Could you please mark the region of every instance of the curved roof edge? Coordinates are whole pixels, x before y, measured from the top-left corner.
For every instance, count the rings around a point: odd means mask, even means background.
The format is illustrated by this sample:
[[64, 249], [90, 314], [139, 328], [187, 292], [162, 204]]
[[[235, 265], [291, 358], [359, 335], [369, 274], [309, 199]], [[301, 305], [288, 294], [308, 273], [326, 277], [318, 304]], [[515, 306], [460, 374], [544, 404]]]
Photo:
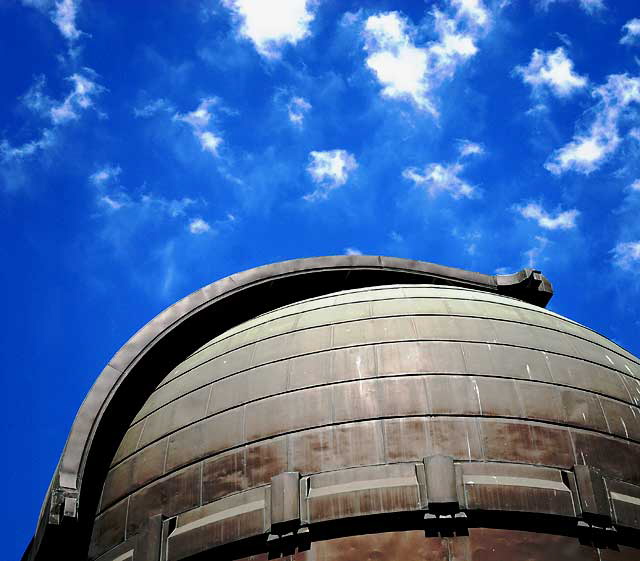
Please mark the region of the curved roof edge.
[[[551, 283], [538, 271], [528, 269], [509, 275], [487, 275], [415, 260], [388, 257], [355, 255], [296, 259], [262, 266], [235, 274], [203, 287], [167, 308], [138, 331], [109, 361], [86, 396], [77, 414], [43, 504], [35, 534], [24, 555], [23, 560], [48, 559], [63, 541], [69, 554], [69, 542], [77, 542], [77, 557], [84, 557], [97, 501], [96, 491], [91, 484], [105, 474], [117, 443], [131, 420], [123, 413], [141, 405], [159, 381], [155, 372], [166, 374], [168, 365], [176, 365], [198, 347], [198, 326], [207, 324], [207, 339], [257, 315], [300, 300], [345, 289], [401, 283], [429, 283], [458, 286], [502, 294], [544, 307], [553, 294]], [[94, 444], [101, 454], [91, 452]], [[153, 368], [161, 364], [164, 368]]]

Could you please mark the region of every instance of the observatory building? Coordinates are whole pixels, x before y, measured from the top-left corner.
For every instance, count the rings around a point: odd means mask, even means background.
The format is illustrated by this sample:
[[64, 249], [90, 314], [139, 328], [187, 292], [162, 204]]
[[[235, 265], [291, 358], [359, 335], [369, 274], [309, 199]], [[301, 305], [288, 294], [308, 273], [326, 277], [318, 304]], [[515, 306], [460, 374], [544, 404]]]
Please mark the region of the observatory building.
[[640, 360], [614, 343], [580, 324], [544, 309], [552, 294], [551, 285], [538, 270], [491, 276], [411, 260], [368, 256], [344, 256], [291, 260], [238, 273], [195, 292], [158, 315], [120, 349], [99, 376], [78, 412], [42, 508], [36, 532], [24, 556], [24, 561], [177, 561], [285, 559], [299, 561], [638, 561], [640, 557]]

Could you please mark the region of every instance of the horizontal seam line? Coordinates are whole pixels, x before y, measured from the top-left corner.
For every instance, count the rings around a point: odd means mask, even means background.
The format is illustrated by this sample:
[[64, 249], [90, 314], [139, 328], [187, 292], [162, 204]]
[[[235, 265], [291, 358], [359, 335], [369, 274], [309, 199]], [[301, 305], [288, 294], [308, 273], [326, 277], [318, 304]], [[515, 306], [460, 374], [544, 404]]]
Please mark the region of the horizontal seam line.
[[[618, 352], [593, 341], [577, 335], [554, 328], [537, 325], [521, 321], [508, 320], [490, 317], [447, 313], [419, 314], [415, 314], [386, 315], [371, 317], [346, 320], [311, 326], [300, 329], [295, 329], [285, 332], [273, 335], [241, 345], [225, 352], [207, 359], [172, 378], [164, 384], [160, 384], [154, 391], [154, 392], [178, 379], [205, 364], [240, 349], [279, 337], [282, 337], [319, 328], [379, 319], [402, 318], [429, 317], [438, 317], [461, 318], [476, 319], [502, 322], [528, 326], [563, 334], [592, 344], [600, 348], [611, 352], [623, 359], [640, 366], [638, 363], [622, 355]], [[636, 376], [628, 374], [616, 368], [610, 368], [629, 376], [639, 380]], [[498, 342], [483, 341], [479, 343], [502, 344]]]
[[[619, 440], [626, 443], [638, 444], [638, 441], [618, 436], [596, 429], [583, 427], [551, 421], [518, 417], [500, 416], [501, 415], [491, 416], [475, 414], [430, 414], [426, 415], [399, 415], [384, 417], [374, 417], [363, 419], [327, 423], [288, 431], [262, 437], [217, 451], [213, 454], [196, 458], [184, 464], [175, 466], [172, 470], [146, 482], [141, 486], [112, 502], [104, 509], [100, 513], [130, 495], [134, 494], [144, 488], [173, 473], [193, 466], [200, 462], [246, 446], [251, 445], [268, 440], [316, 429], [331, 427], [354, 423], [377, 421], [383, 422], [388, 419], [411, 419], [418, 418], [422, 419], [439, 418], [490, 419], [497, 419], [509, 421], [520, 421], [524, 424], [537, 426], [546, 425], [568, 429], [575, 429], [598, 434], [607, 437]], [[479, 428], [478, 435], [482, 440]]]

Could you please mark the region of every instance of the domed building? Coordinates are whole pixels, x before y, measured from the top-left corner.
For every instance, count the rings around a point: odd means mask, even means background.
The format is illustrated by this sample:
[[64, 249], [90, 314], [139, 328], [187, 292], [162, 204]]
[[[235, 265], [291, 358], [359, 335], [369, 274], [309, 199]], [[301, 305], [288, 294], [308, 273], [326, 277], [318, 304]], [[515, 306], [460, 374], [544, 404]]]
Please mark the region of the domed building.
[[343, 256], [294, 260], [253, 269], [213, 283], [171, 306], [137, 333], [107, 364], [80, 408], [46, 498], [35, 535], [24, 560], [171, 561], [294, 559], [298, 561], [424, 560], [437, 561], [637, 561], [640, 557], [640, 361], [616, 344], [589, 329], [544, 308], [552, 294], [551, 284], [537, 271], [491, 276], [411, 260], [366, 256]]

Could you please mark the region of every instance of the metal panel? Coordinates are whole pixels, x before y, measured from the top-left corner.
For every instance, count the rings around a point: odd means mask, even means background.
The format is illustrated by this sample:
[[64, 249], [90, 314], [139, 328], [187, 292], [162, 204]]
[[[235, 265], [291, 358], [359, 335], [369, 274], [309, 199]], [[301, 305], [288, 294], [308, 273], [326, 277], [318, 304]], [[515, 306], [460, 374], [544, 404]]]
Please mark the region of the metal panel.
[[167, 554], [167, 561], [178, 561], [219, 545], [240, 539], [264, 533], [268, 527], [268, 520], [266, 512], [268, 508], [267, 491], [264, 487], [222, 499], [178, 516], [176, 528], [168, 535]]
[[271, 494], [270, 510], [272, 531], [278, 532], [287, 531], [300, 523], [300, 476], [299, 472], [284, 472], [272, 477], [270, 486]]
[[[288, 360], [288, 389], [294, 390], [312, 386], [320, 385], [330, 382], [330, 376], [331, 362], [333, 357], [334, 351], [326, 351], [292, 358]], [[350, 373], [353, 378], [357, 377], [357, 370], [353, 368]]]
[[147, 483], [162, 476], [167, 446], [166, 438], [145, 448], [110, 470], [105, 481], [103, 494], [101, 502], [101, 509], [106, 508], [124, 496], [141, 487]]
[[202, 500], [203, 504], [209, 503], [216, 499], [246, 489], [248, 486], [246, 471], [246, 447], [219, 455], [204, 461], [203, 469], [202, 492]]
[[244, 408], [237, 408], [224, 413], [218, 414], [199, 422], [171, 435], [169, 440], [166, 463], [166, 471], [169, 472], [198, 459], [206, 457], [243, 443]]
[[504, 377], [545, 381], [552, 381], [545, 355], [536, 350], [489, 343], [463, 343], [462, 348], [466, 365], [466, 372], [470, 374], [487, 374]]
[[325, 388], [307, 389], [292, 393], [272, 397], [247, 405], [246, 412], [246, 440], [250, 441], [288, 432], [331, 423], [332, 413], [331, 388]]
[[640, 530], [640, 486], [634, 485], [616, 480], [607, 479], [605, 480], [608, 493], [611, 503], [613, 518], [616, 525]]
[[305, 474], [356, 466], [376, 464], [384, 462], [384, 449], [381, 421], [364, 421], [333, 426], [296, 433], [289, 436], [289, 454], [290, 460], [289, 469]]
[[379, 376], [394, 375], [405, 373], [445, 373], [462, 374], [466, 372], [466, 367], [460, 344], [456, 342], [441, 342], [435, 341], [419, 342], [404, 342], [380, 344], [376, 348]]
[[513, 420], [507, 421], [488, 419], [480, 419], [479, 424], [482, 435], [482, 445], [486, 460], [514, 462], [570, 468], [573, 464], [573, 448], [568, 430], [559, 427]]
[[210, 387], [204, 387], [179, 399], [167, 405], [156, 411], [147, 418], [144, 427], [138, 446], [142, 447], [159, 438], [167, 434], [194, 422], [204, 417], [210, 391]]
[[126, 533], [126, 522], [128, 503], [127, 498], [96, 517], [91, 538], [91, 545], [89, 555], [90, 559], [96, 558], [120, 543], [124, 541]]
[[603, 476], [599, 472], [588, 466], [584, 465], [576, 465], [574, 468], [575, 477], [580, 500], [580, 504], [583, 516], [589, 520], [594, 519], [597, 521], [603, 520], [607, 524], [611, 516], [609, 500], [607, 490]]
[[201, 473], [201, 465], [194, 465], [172, 474], [152, 484], [145, 487], [131, 496], [127, 525], [127, 534], [132, 534], [139, 531], [149, 517], [160, 514], [169, 517], [193, 508], [200, 503]]
[[566, 479], [568, 474], [564, 476], [560, 470], [536, 466], [490, 463], [473, 463], [469, 464], [460, 464], [464, 486], [467, 509], [517, 511], [522, 512], [541, 513], [565, 516], [576, 516], [579, 512], [574, 504], [571, 490], [567, 485]]
[[426, 491], [427, 503], [430, 510], [437, 510], [444, 511], [451, 508], [457, 509], [459, 501], [457, 493], [456, 471], [454, 465], [453, 458], [449, 456], [439, 455], [424, 457], [423, 462], [425, 474]]
[[320, 474], [311, 476], [308, 481], [307, 508], [308, 521], [312, 523], [329, 520], [346, 518], [370, 514], [417, 510], [419, 506], [418, 486], [414, 467], [410, 465], [388, 465], [384, 466], [366, 467]]
[[269, 483], [271, 477], [288, 469], [287, 437], [278, 437], [260, 443], [247, 446], [247, 481], [249, 486], [252, 487]]
[[600, 471], [606, 476], [622, 480], [640, 486], [640, 445], [627, 441], [581, 430], [571, 430], [575, 451], [576, 463], [592, 466]]
[[437, 415], [441, 414], [464, 415], [479, 415], [481, 411], [480, 406], [478, 389], [474, 379], [467, 376], [453, 376], [438, 375], [434, 376], [425, 376], [426, 390], [429, 402], [428, 409], [429, 413]]
[[376, 376], [377, 371], [376, 367], [375, 350], [373, 346], [356, 346], [351, 348], [341, 349], [337, 349], [332, 352], [331, 370], [327, 381], [332, 382], [347, 380], [370, 378]]

